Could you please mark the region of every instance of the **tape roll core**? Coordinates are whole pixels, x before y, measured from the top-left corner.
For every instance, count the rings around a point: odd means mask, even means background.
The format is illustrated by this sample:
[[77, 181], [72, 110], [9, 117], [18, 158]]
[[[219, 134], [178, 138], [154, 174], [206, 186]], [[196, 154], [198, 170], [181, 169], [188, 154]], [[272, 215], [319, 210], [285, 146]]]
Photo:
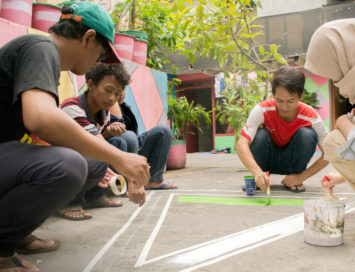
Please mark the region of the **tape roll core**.
[[[127, 184], [125, 178], [121, 175], [116, 175], [111, 178], [110, 183], [112, 192], [116, 195], [121, 195], [126, 193], [127, 189]], [[117, 185], [117, 180], [119, 180], [119, 185]]]

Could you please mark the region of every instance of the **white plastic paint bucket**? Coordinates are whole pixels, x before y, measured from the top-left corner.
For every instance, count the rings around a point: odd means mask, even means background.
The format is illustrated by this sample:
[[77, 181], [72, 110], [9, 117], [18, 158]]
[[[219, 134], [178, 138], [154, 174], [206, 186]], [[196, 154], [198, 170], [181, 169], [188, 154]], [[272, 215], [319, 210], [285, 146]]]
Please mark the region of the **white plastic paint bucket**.
[[1, 17], [8, 20], [13, 22], [19, 24], [29, 27], [31, 27], [32, 21], [32, 0], [2, 0], [2, 2], [0, 16]]
[[114, 39], [114, 43], [113, 47], [114, 47], [118, 55], [124, 59], [132, 61], [134, 44], [134, 37], [121, 33], [116, 33]]
[[58, 22], [61, 15], [61, 9], [60, 7], [55, 5], [49, 4], [34, 3], [33, 5], [32, 14], [32, 28], [34, 28], [48, 33], [48, 29], [57, 22]]
[[304, 241], [309, 244], [319, 246], [337, 246], [343, 244], [344, 240], [343, 239], [345, 211], [345, 204], [341, 202], [337, 201], [331, 201], [323, 199], [318, 199], [314, 200], [310, 200], [304, 203]]

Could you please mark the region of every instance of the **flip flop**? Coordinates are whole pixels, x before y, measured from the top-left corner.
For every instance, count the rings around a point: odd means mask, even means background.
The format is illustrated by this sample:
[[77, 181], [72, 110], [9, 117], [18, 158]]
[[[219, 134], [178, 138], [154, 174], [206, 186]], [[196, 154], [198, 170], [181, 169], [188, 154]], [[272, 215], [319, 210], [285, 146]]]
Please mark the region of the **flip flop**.
[[108, 202], [113, 199], [108, 198], [105, 198], [99, 201], [93, 202], [91, 202], [84, 205], [86, 206], [83, 206], [87, 209], [100, 208], [120, 207], [124, 204], [123, 203], [119, 201], [115, 203], [115, 202], [110, 203]]
[[15, 268], [24, 268], [24, 266], [22, 264], [22, 259], [18, 256], [13, 256], [12, 258], [7, 260], [3, 261], [0, 262], [0, 269]]
[[[93, 217], [90, 215], [84, 215], [84, 210], [79, 206], [69, 206], [71, 207], [66, 207], [62, 209], [59, 210], [55, 215], [58, 217], [73, 221], [79, 221], [91, 219]], [[72, 217], [65, 214], [67, 213], [71, 213], [74, 212], [78, 212], [83, 217]]]
[[60, 247], [60, 241], [56, 240], [54, 240], [54, 244], [53, 246], [49, 248], [29, 249], [28, 250], [27, 246], [35, 241], [39, 240], [43, 240], [31, 234], [21, 241], [16, 250], [16, 252], [23, 255], [36, 254], [42, 253], [49, 252], [56, 250]]
[[145, 190], [165, 190], [178, 189], [178, 187], [177, 186], [171, 187], [167, 187], [172, 184], [169, 182], [168, 182], [161, 184], [159, 187], [155, 188], [145, 188]]
[[293, 193], [298, 193], [305, 192], [306, 191], [305, 187], [304, 189], [298, 189], [298, 187], [296, 187], [297, 189], [296, 190], [292, 190], [291, 187], [285, 186], [284, 186], [287, 190]]

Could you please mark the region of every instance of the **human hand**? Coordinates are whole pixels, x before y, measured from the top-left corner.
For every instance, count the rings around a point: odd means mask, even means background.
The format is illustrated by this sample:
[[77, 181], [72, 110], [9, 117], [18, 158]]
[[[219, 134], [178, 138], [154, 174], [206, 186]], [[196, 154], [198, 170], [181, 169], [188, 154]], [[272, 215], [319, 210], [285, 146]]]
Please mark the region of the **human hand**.
[[110, 181], [112, 177], [116, 175], [110, 168], [107, 168], [106, 174], [105, 175], [103, 179], [101, 180], [100, 181], [97, 185], [101, 188], [106, 188], [110, 186]]
[[123, 152], [124, 154], [123, 158], [112, 165], [117, 171], [119, 173], [129, 180], [133, 180], [136, 184], [137, 187], [143, 187], [148, 184], [149, 178], [150, 180], [150, 175], [149, 171], [150, 167], [147, 162], [147, 159], [143, 156], [138, 155], [138, 154]]
[[291, 174], [289, 175], [288, 175], [280, 182], [284, 185], [290, 188], [302, 186], [303, 180], [300, 175], [301, 174]]
[[271, 180], [267, 174], [268, 173], [264, 172], [260, 171], [262, 172], [256, 174], [255, 176], [255, 180], [256, 186], [260, 188], [262, 191], [266, 191], [267, 187], [270, 187], [271, 185]]
[[321, 182], [321, 184], [324, 190], [328, 193], [333, 193], [333, 189], [336, 184], [339, 184], [344, 182], [345, 180], [343, 176], [341, 174], [337, 173], [330, 172], [325, 176]]
[[138, 187], [137, 186], [136, 182], [129, 180], [128, 181], [128, 193], [130, 201], [131, 201], [134, 203], [139, 204], [139, 206], [142, 206], [146, 201], [146, 196], [144, 188], [144, 186]]
[[111, 124], [106, 128], [106, 130], [109, 135], [109, 137], [112, 137], [121, 135], [121, 134], [126, 132], [126, 128], [125, 124], [124, 124], [120, 122], [115, 122]]

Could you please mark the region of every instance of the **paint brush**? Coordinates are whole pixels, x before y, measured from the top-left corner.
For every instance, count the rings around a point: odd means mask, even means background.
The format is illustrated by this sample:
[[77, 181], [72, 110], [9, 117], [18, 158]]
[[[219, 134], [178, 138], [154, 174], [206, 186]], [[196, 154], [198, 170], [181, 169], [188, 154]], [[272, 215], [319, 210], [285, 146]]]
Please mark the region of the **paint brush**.
[[333, 195], [333, 189], [326, 185], [327, 182], [331, 182], [330, 181], [328, 176], [324, 176], [322, 182], [322, 186], [326, 193], [327, 194], [322, 197], [322, 198], [329, 201], [339, 201], [339, 197], [338, 199], [337, 197]]
[[267, 195], [266, 206], [270, 205], [271, 201], [270, 194], [270, 184], [271, 186], [270, 181], [270, 177], [269, 179], [270, 175], [268, 171], [267, 170], [266, 174], [268, 178], [268, 183], [267, 181], [266, 187]]

